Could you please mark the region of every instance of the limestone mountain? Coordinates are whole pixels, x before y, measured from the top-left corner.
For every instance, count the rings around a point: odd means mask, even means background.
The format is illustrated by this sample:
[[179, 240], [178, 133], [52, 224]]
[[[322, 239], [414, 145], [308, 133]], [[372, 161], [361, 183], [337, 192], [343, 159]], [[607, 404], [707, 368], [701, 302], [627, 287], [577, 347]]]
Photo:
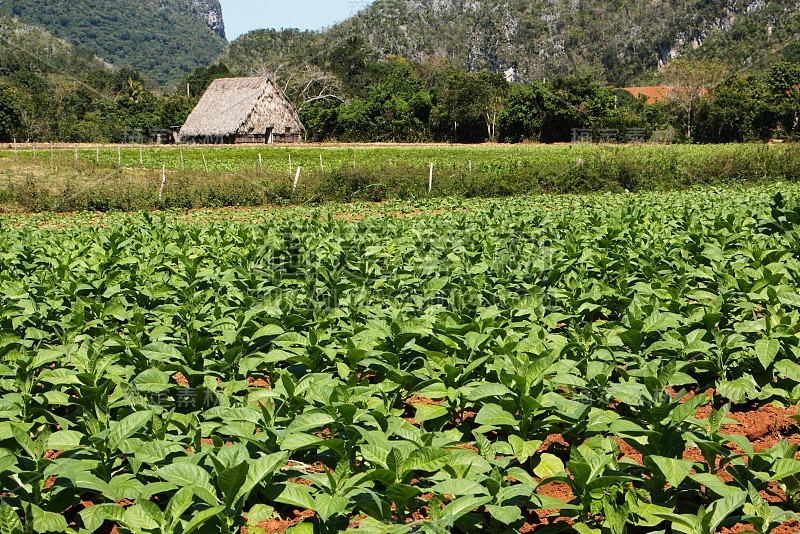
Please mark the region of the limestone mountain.
[[90, 51], [109, 63], [134, 69], [163, 85], [177, 82], [197, 68], [211, 63], [224, 52], [226, 45], [223, 15], [219, 0], [0, 0], [0, 13], [11, 15], [23, 22], [40, 26], [54, 35]]
[[655, 70], [672, 59], [687, 54], [715, 58], [737, 69], [798, 56], [798, 15], [800, 3], [796, 0], [378, 0], [354, 17], [328, 30], [327, 40], [356, 35], [361, 36], [372, 50], [380, 56], [398, 56], [415, 59], [438, 55], [468, 70], [488, 69], [497, 72], [507, 72], [524, 81], [569, 74], [585, 74], [614, 83], [630, 83], [649, 79]]

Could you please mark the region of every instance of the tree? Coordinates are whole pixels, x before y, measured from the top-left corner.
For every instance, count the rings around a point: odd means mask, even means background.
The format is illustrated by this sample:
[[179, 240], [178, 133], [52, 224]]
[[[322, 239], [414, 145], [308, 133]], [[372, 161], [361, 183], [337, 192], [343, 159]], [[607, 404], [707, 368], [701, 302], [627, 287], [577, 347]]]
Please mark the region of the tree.
[[16, 131], [21, 127], [21, 116], [19, 96], [13, 87], [4, 84], [0, 86], [0, 141], [6, 142], [11, 141]]
[[685, 124], [685, 131], [687, 139], [692, 139], [696, 109], [699, 101], [704, 98], [708, 98], [715, 87], [724, 80], [727, 73], [725, 68], [718, 64], [709, 62], [685, 59], [677, 59], [668, 64], [664, 73], [669, 86], [667, 97], [670, 103], [675, 107]]
[[525, 140], [539, 140], [547, 112], [547, 106], [548, 90], [544, 84], [538, 82], [529, 86], [515, 85], [509, 91], [504, 108], [499, 116], [500, 137], [503, 142], [519, 142]]
[[800, 64], [794, 63], [780, 63], [771, 67], [768, 82], [772, 97], [782, 118], [781, 122], [789, 136], [793, 136], [800, 125]]

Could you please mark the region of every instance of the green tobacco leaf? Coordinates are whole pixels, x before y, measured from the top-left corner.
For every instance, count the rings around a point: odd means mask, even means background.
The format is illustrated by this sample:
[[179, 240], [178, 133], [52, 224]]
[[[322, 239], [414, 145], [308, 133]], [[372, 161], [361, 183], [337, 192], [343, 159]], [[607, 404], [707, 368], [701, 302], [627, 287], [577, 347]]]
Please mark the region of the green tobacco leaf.
[[85, 435], [76, 431], [62, 430], [54, 433], [49, 436], [47, 443], [48, 449], [56, 451], [68, 451], [83, 447], [82, 442], [85, 436]]
[[174, 463], [163, 467], [154, 472], [162, 479], [179, 487], [192, 487], [196, 495], [211, 505], [217, 501], [215, 490], [211, 483], [211, 478], [208, 472], [204, 469], [196, 465], [183, 462], [181, 463]]
[[756, 356], [764, 369], [769, 369], [781, 349], [779, 340], [769, 339], [761, 339], [756, 341], [754, 347]]
[[122, 521], [127, 527], [135, 532], [150, 531], [156, 531], [160, 529], [162, 519], [161, 514], [157, 506], [153, 503], [149, 501], [141, 501], [126, 509], [123, 516]]
[[316, 512], [324, 522], [325, 521], [332, 517], [340, 515], [347, 511], [349, 502], [349, 499], [337, 495], [319, 494], [314, 500], [314, 507], [312, 510]]
[[647, 456], [643, 459], [646, 465], [650, 466], [659, 472], [673, 488], [678, 488], [683, 481], [688, 477], [694, 467], [694, 462], [686, 460], [682, 460], [657, 456]]
[[478, 495], [487, 494], [487, 490], [481, 485], [474, 481], [466, 479], [448, 479], [438, 483], [431, 488], [433, 492], [442, 495], [454, 495], [458, 496], [465, 495]]
[[234, 502], [248, 499], [253, 490], [260, 484], [269, 478], [279, 469], [285, 465], [289, 457], [288, 453], [282, 452], [260, 457], [250, 463], [246, 478], [236, 495]]
[[416, 404], [415, 406], [416, 410], [414, 419], [417, 423], [421, 423], [447, 416], [449, 412], [445, 406]]
[[184, 514], [192, 505], [194, 501], [194, 493], [192, 487], [182, 487], [172, 497], [168, 503], [165, 512], [165, 514], [169, 521], [169, 526], [172, 530], [177, 525], [180, 519]]
[[280, 493], [275, 500], [280, 503], [296, 507], [302, 510], [314, 510], [314, 500], [311, 495], [311, 491], [307, 486], [291, 482], [287, 482], [282, 486]]
[[448, 516], [455, 520], [477, 509], [490, 502], [491, 502], [491, 497], [478, 497], [466, 496], [457, 499], [446, 505], [442, 512], [444, 516], [448, 517]]
[[431, 472], [436, 471], [445, 465], [448, 454], [446, 450], [440, 448], [430, 447], [425, 447], [412, 451], [405, 460], [402, 465], [402, 469], [404, 473], [409, 473], [419, 471], [426, 471]]
[[717, 528], [725, 519], [743, 506], [747, 499], [747, 492], [743, 491], [737, 493], [716, 501], [708, 509], [707, 514], [703, 519], [704, 532], [715, 532]]
[[724, 397], [738, 404], [743, 404], [758, 397], [757, 385], [751, 376], [747, 376], [731, 381], [724, 381], [720, 382], [717, 388], [718, 392]]
[[68, 526], [66, 519], [62, 515], [45, 511], [35, 505], [31, 505], [32, 517], [33, 531], [37, 533], [46, 533], [50, 532], [57, 533], [63, 532], [67, 530]]
[[23, 527], [19, 517], [12, 507], [7, 503], [1, 500], [0, 501], [0, 534], [23, 534]]
[[234, 498], [246, 480], [248, 473], [248, 462], [244, 461], [232, 467], [221, 472], [217, 477], [217, 485], [222, 493], [226, 505], [231, 507], [234, 501]]
[[699, 473], [690, 475], [690, 478], [699, 484], [704, 486], [717, 495], [724, 498], [735, 494], [742, 490], [731, 486], [729, 486], [716, 475], [708, 473]]
[[223, 514], [226, 508], [222, 505], [210, 508], [201, 511], [193, 515], [191, 520], [187, 524], [183, 530], [182, 534], [191, 534], [203, 527], [206, 523]]
[[520, 508], [516, 506], [508, 506], [486, 505], [486, 509], [494, 519], [505, 525], [509, 525], [523, 518]]
[[539, 454], [539, 462], [534, 470], [534, 474], [541, 479], [544, 479], [552, 477], [564, 472], [565, 467], [562, 461], [554, 455], [548, 453]]
[[116, 423], [111, 423], [111, 426], [108, 437], [108, 446], [110, 450], [114, 451], [118, 450], [122, 443], [127, 439], [145, 427], [152, 419], [154, 414], [150, 411], [144, 411], [140, 412], [136, 412]]
[[519, 422], [512, 414], [506, 411], [498, 405], [494, 404], [488, 404], [483, 406], [476, 416], [475, 419], [476, 424], [480, 425], [499, 426], [518, 426]]

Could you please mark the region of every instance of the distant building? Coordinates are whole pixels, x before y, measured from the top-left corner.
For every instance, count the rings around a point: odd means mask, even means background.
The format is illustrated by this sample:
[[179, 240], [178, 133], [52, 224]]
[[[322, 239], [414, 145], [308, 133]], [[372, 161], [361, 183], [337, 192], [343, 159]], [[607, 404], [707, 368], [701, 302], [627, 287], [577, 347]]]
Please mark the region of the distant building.
[[228, 144], [264, 144], [301, 142], [304, 128], [294, 107], [281, 90], [271, 79], [263, 77], [229, 78], [215, 80], [207, 90], [180, 130], [178, 138], [181, 143]]

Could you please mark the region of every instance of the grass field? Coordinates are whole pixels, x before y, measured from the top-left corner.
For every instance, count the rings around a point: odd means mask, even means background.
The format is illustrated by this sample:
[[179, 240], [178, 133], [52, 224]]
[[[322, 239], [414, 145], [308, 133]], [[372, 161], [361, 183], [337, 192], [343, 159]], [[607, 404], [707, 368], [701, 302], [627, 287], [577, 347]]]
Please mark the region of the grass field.
[[411, 201], [137, 213], [0, 214], [0, 452], [0, 532], [240, 533], [277, 532], [475, 532], [684, 533], [797, 532], [800, 489], [798, 406], [800, 395], [800, 185], [774, 182], [749, 187], [514, 197], [503, 199], [423, 198]]
[[302, 145], [289, 147], [71, 147], [29, 147], [0, 151], [0, 203], [8, 210], [43, 211], [118, 210], [278, 205], [365, 200], [418, 199], [434, 197], [496, 197], [536, 193], [575, 193], [601, 191], [681, 189], [699, 184], [730, 185], [780, 180], [795, 181], [800, 175], [800, 151], [792, 145], [637, 146], [547, 145], [442, 146], [428, 145], [330, 146]]

